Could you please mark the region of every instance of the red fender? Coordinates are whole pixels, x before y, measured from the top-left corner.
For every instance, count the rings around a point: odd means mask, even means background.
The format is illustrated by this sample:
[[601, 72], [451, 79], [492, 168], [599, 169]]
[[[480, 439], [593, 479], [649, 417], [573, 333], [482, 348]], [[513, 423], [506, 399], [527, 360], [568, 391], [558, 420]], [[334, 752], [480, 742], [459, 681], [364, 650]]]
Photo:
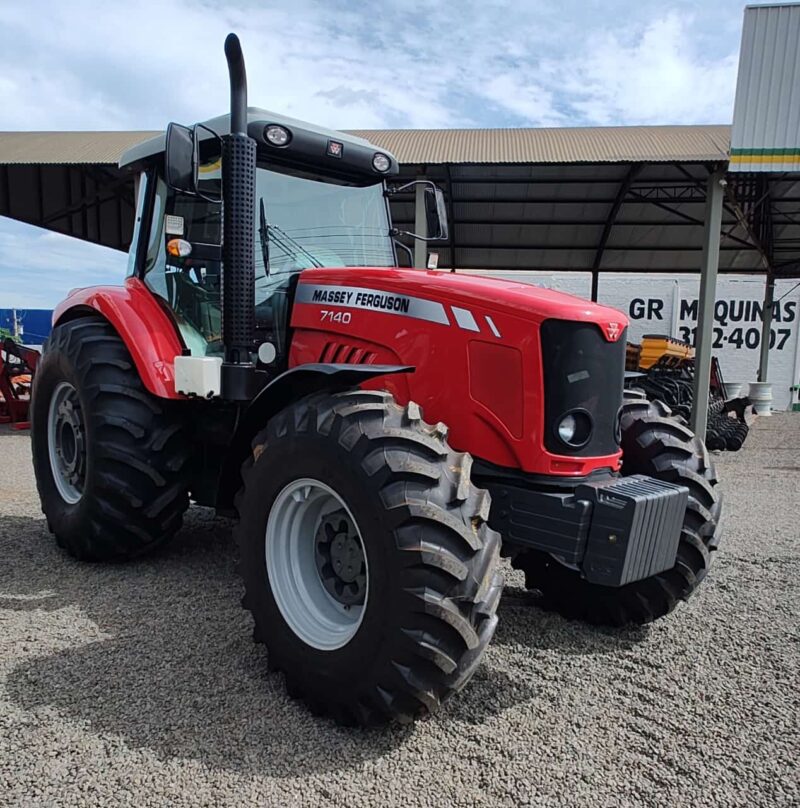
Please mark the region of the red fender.
[[140, 279], [130, 277], [125, 280], [124, 286], [109, 286], [75, 289], [54, 309], [53, 322], [54, 326], [91, 311], [96, 311], [109, 321], [126, 345], [144, 385], [149, 392], [161, 398], [180, 399], [185, 398], [175, 392], [174, 358], [185, 351], [175, 325], [155, 296]]

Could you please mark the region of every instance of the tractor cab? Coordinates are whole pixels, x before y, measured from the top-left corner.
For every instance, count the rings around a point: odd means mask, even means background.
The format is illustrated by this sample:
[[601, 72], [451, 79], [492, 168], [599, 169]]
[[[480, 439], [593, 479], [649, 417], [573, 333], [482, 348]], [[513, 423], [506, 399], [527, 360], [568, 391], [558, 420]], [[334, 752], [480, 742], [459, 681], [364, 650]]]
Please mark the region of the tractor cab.
[[[391, 267], [397, 264], [384, 181], [399, 171], [396, 159], [363, 139], [328, 130], [256, 108], [247, 109], [247, 133], [257, 143], [254, 210], [255, 257], [254, 346], [269, 345], [260, 356], [278, 368], [285, 367], [289, 305], [299, 273], [313, 267]], [[124, 154], [120, 164], [139, 171], [136, 225], [128, 275], [139, 277], [171, 310], [185, 346], [192, 356], [223, 356], [222, 314], [222, 267], [221, 136], [230, 130], [230, 116], [221, 116], [190, 129], [172, 124], [167, 133], [137, 145]]]

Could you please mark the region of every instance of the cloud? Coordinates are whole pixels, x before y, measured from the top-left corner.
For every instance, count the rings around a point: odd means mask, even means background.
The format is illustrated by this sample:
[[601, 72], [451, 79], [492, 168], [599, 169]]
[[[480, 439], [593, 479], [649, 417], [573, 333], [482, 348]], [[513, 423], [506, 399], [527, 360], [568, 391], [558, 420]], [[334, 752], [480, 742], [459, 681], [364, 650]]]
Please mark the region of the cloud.
[[[433, 128], [725, 122], [730, 121], [741, 20], [740, 0], [709, 0], [701, 4], [687, 0], [563, 0], [547, 2], [500, 0], [385, 0], [381, 3], [253, 0], [139, 0], [134, 4], [72, 0], [29, 0], [3, 4], [3, 24], [0, 28], [0, 130], [161, 129], [171, 120], [189, 123], [217, 115], [228, 107], [228, 86], [221, 42], [231, 29], [240, 33], [246, 55], [251, 103], [334, 128]], [[51, 307], [68, 287], [88, 283], [123, 277], [118, 254], [62, 237], [50, 242], [32, 229], [0, 219], [0, 306], [32, 301]]]
[[641, 33], [626, 42], [618, 32], [607, 32], [599, 36], [593, 48], [566, 71], [565, 92], [581, 118], [594, 124], [644, 124], [726, 122], [731, 120], [738, 54], [734, 50], [721, 58], [704, 58], [692, 37], [693, 18], [670, 13], [649, 23]]
[[[0, 129], [96, 128], [162, 129], [169, 120], [199, 121], [227, 108], [227, 84], [221, 44], [228, 30], [238, 30], [245, 49], [251, 90], [250, 103], [341, 128], [483, 126], [718, 121], [730, 120], [738, 36], [719, 22], [731, 19], [730, 4], [704, 3], [705, 11], [688, 15], [689, 2], [677, 0], [667, 12], [656, 2], [590, 2], [514, 3], [509, 0], [386, 0], [380, 3], [325, 3], [320, 0], [295, 0], [290, 5], [249, 1], [212, 5], [202, 0], [140, 0], [134, 6], [73, 0], [69, 3], [41, 0], [32, 3], [6, 4], [0, 44]], [[725, 33], [724, 48], [709, 46], [710, 26]]]

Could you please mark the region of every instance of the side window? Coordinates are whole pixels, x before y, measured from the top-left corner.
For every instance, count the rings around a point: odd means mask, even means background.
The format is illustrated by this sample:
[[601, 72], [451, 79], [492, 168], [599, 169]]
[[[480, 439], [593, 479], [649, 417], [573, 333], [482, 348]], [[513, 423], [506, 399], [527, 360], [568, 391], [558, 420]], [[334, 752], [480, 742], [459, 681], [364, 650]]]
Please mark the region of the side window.
[[[152, 221], [145, 265], [145, 281], [152, 291], [164, 299], [173, 311], [184, 342], [194, 356], [217, 355], [222, 354], [220, 300], [221, 261], [208, 257], [208, 252], [202, 249], [202, 245], [219, 245], [221, 236], [221, 206], [168, 190], [163, 180], [158, 178]], [[183, 257], [170, 254], [166, 245], [173, 239], [181, 239], [195, 246], [193, 253]]]

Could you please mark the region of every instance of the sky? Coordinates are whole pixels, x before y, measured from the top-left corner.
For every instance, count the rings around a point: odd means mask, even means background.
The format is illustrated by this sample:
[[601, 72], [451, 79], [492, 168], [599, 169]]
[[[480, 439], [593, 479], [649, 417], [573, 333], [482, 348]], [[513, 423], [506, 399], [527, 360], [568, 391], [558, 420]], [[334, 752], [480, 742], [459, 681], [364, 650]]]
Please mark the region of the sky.
[[[229, 30], [240, 35], [247, 65], [250, 103], [333, 128], [543, 127], [720, 123], [731, 122], [744, 3], [739, 0], [476, 0], [385, 0], [378, 2], [299, 0], [138, 0], [130, 3], [75, 0], [0, 0], [0, 130], [162, 130], [172, 120], [189, 124], [227, 111], [228, 85], [222, 43]], [[51, 308], [73, 286], [121, 282], [127, 257], [119, 253], [0, 217], [0, 308]]]

